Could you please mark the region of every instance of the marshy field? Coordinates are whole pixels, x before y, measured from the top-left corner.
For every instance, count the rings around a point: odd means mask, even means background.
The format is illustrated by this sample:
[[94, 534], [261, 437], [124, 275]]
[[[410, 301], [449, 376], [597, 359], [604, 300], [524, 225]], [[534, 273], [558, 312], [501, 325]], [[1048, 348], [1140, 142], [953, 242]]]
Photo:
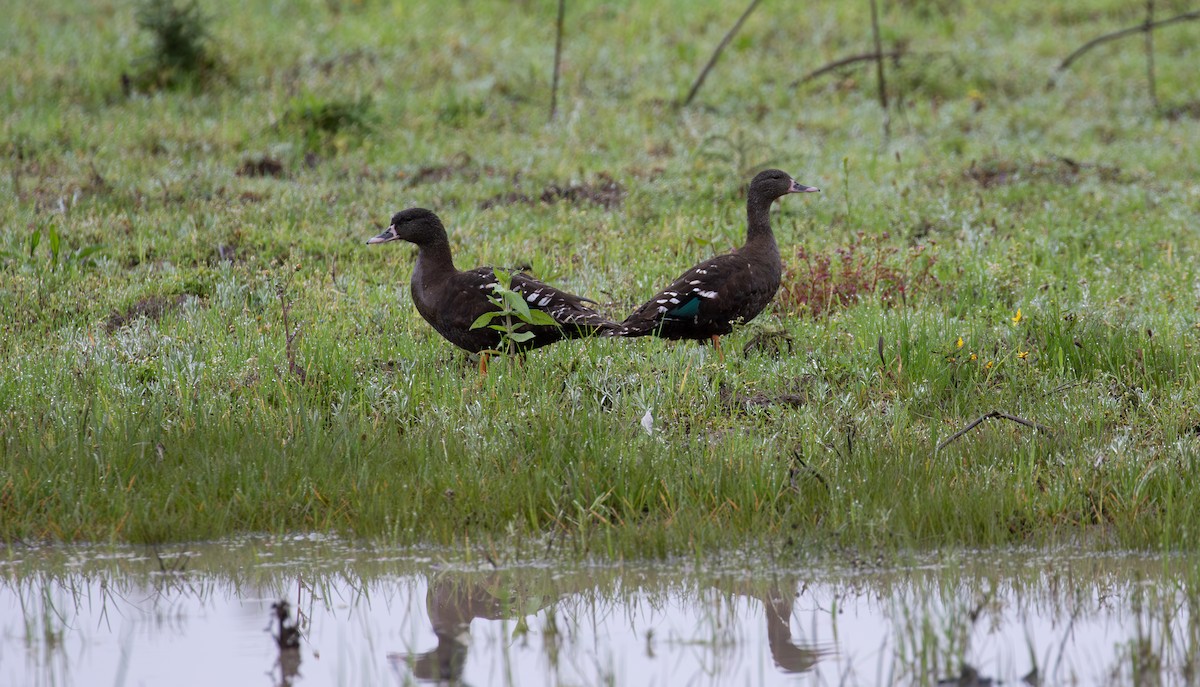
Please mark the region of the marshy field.
[[[246, 1], [240, 4], [59, 0], [5, 4], [0, 30], [0, 157], [0, 539], [9, 553], [44, 545], [166, 546], [244, 536], [319, 535], [389, 547], [431, 547], [500, 566], [507, 560], [643, 561], [735, 555], [780, 564], [801, 559], [880, 565], [941, 551], [1135, 551], [1171, 556], [1194, 603], [1200, 511], [1200, 140], [1199, 23], [1190, 2], [898, 0], [879, 4], [874, 37], [871, 2], [756, 3], [706, 72], [704, 67], [749, 3], [731, 0], [565, 3], [557, 80], [555, 2]], [[618, 321], [695, 262], [740, 245], [746, 238], [746, 184], [769, 166], [823, 191], [781, 198], [771, 217], [785, 266], [783, 286], [766, 312], [723, 338], [723, 357], [698, 342], [608, 338], [570, 341], [480, 365], [421, 320], [408, 291], [415, 251], [409, 243], [366, 246], [399, 209], [428, 207], [445, 221], [457, 265], [517, 267], [595, 302]], [[1060, 68], [1074, 49], [1112, 31], [1183, 17], [1097, 46]], [[887, 58], [825, 65], [878, 50]]]

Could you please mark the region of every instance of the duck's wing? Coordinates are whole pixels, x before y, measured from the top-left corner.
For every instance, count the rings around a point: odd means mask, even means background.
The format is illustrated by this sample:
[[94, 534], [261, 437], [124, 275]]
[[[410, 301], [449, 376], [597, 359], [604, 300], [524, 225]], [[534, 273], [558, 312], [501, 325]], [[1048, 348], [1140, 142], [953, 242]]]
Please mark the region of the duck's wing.
[[744, 294], [741, 285], [749, 282], [752, 271], [749, 261], [735, 251], [711, 258], [692, 267], [628, 316], [621, 324], [620, 336], [639, 336], [657, 334], [671, 338], [700, 338], [729, 332], [729, 322], [738, 316], [739, 305]]
[[514, 273], [512, 277], [511, 288], [522, 295], [530, 308], [540, 310], [549, 315], [563, 330], [563, 336], [570, 338], [606, 333], [618, 329], [618, 325], [586, 305], [590, 300], [554, 287], [523, 273]]

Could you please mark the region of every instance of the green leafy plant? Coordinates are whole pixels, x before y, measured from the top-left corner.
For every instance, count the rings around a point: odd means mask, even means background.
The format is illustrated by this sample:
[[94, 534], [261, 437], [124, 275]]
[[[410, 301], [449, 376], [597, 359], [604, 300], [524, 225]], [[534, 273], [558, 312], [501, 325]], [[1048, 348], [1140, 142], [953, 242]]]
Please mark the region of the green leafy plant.
[[212, 41], [208, 26], [211, 20], [200, 9], [196, 0], [177, 5], [175, 0], [144, 0], [137, 8], [135, 18], [138, 26], [153, 35], [154, 45], [150, 53], [140, 59], [146, 66], [131, 80], [137, 87], [147, 89], [166, 89], [202, 85], [219, 72], [219, 64], [212, 52]]
[[95, 265], [95, 256], [103, 250], [103, 244], [94, 244], [73, 250], [64, 250], [62, 237], [54, 226], [50, 225], [43, 234], [42, 229], [35, 229], [30, 235], [27, 241], [27, 251], [22, 253], [0, 250], [0, 256], [7, 261], [23, 263], [40, 271], [47, 263], [37, 257], [37, 250], [45, 237], [49, 252], [48, 266], [51, 271], [73, 269]]
[[[496, 282], [493, 288], [493, 293], [487, 297], [498, 309], [482, 315], [473, 322], [471, 329], [487, 327], [501, 332], [501, 340], [495, 353], [515, 353], [521, 343], [527, 342], [535, 336], [533, 332], [521, 329], [527, 325], [536, 326], [558, 326], [556, 322], [544, 311], [530, 308], [522, 295], [511, 287], [512, 274], [506, 270], [495, 269]], [[500, 324], [492, 323], [498, 318], [502, 320]]]

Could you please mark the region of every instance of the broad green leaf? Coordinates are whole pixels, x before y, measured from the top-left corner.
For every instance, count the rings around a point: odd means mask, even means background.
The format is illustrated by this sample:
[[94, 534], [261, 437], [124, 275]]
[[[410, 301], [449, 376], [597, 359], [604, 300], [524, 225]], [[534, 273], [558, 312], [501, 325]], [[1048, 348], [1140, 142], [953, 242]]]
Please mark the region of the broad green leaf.
[[503, 292], [503, 297], [508, 308], [519, 316], [523, 321], [528, 321], [530, 316], [530, 308], [520, 293], [511, 290]]
[[525, 331], [520, 332], [514, 332], [508, 336], [513, 341], [519, 343], [527, 341], [534, 338], [535, 334], [533, 332]]
[[549, 314], [541, 310], [531, 309], [528, 321], [531, 325], [559, 326], [559, 323], [552, 318]]
[[96, 244], [94, 245], [85, 247], [75, 252], [71, 257], [71, 259], [80, 264], [85, 264], [93, 261], [91, 256], [103, 250], [103, 244]]
[[499, 311], [489, 311], [480, 316], [474, 321], [470, 327], [470, 329], [476, 329], [481, 328], [489, 324], [494, 318], [503, 314]]
[[50, 226], [48, 234], [49, 246], [53, 263], [57, 263], [60, 251], [61, 238], [59, 234], [53, 226]]
[[29, 238], [29, 256], [32, 258], [36, 249], [40, 243], [42, 234], [40, 229], [36, 229]]

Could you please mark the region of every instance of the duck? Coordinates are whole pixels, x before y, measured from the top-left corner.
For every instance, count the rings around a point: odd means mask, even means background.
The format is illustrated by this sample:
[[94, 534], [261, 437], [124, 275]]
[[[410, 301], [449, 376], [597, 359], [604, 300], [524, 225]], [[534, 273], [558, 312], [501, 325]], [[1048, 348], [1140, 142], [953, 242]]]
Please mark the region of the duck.
[[720, 337], [731, 332], [735, 323], [752, 321], [772, 301], [781, 283], [782, 261], [770, 223], [770, 208], [774, 201], [788, 194], [820, 192], [818, 188], [799, 183], [783, 170], [769, 169], [758, 173], [750, 183], [747, 198], [747, 237], [744, 245], [729, 252], [708, 259], [692, 267], [628, 316], [613, 335], [627, 337], [653, 335], [668, 339], [710, 340], [721, 357]]
[[[502, 342], [502, 333], [487, 326], [474, 326], [482, 315], [501, 310], [489, 297], [500, 283], [493, 267], [485, 266], [469, 270], [458, 270], [453, 261], [446, 229], [440, 218], [428, 209], [414, 207], [395, 213], [387, 229], [365, 242], [371, 245], [401, 240], [416, 244], [418, 251], [410, 283], [413, 301], [420, 315], [446, 340], [469, 353], [480, 354], [480, 370], [486, 374], [488, 353], [497, 352]], [[530, 324], [522, 321], [516, 331], [532, 333], [532, 337], [512, 342], [517, 353], [552, 344], [561, 340], [609, 334], [619, 329], [617, 324], [586, 305], [594, 301], [558, 289], [522, 272], [515, 271], [510, 274], [510, 288], [521, 295], [531, 310], [538, 310], [549, 316], [554, 324]]]

